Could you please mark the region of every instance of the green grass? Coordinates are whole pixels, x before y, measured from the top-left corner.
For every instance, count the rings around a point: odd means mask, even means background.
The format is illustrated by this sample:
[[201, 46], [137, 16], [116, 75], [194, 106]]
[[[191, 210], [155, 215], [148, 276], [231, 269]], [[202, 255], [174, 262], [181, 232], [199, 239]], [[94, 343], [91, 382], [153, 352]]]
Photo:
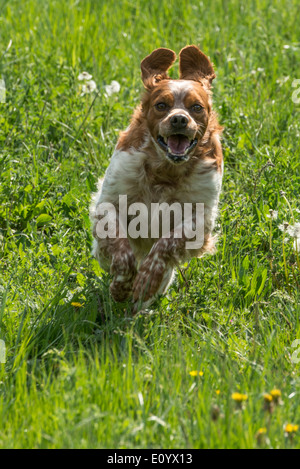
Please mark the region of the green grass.
[[[285, 243], [278, 225], [285, 221], [299, 221], [300, 160], [299, 141], [299, 104], [292, 103], [293, 79], [299, 79], [300, 42], [299, 1], [204, 1], [140, 0], [130, 1], [0, 0], [0, 74], [6, 81], [7, 99], [0, 107], [0, 338], [6, 342], [7, 362], [0, 365], [0, 448], [254, 448], [260, 445], [255, 433], [263, 426], [268, 431], [260, 446], [268, 448], [300, 448], [300, 430], [292, 437], [285, 437], [284, 424], [300, 424], [300, 366], [292, 361], [294, 339], [300, 338], [299, 265], [290, 237]], [[150, 313], [132, 318], [129, 306], [114, 304], [108, 293], [109, 279], [91, 257], [91, 238], [88, 211], [91, 193], [108, 165], [119, 131], [125, 128], [142, 90], [139, 67], [140, 60], [158, 46], [169, 47], [176, 51], [193, 42], [212, 58], [218, 75], [214, 88], [214, 105], [225, 128], [223, 141], [225, 173], [218, 225], [219, 238], [217, 255], [192, 261], [176, 279], [166, 296], [156, 303]], [[78, 76], [84, 69], [93, 75], [100, 94], [81, 96]], [[274, 388], [281, 389], [282, 401], [270, 414], [264, 407], [263, 394]], [[114, 80], [121, 82], [121, 92], [107, 100], [102, 87]], [[249, 396], [242, 409], [230, 397], [236, 390]], [[272, 222], [266, 217], [270, 208], [278, 210], [278, 219]], [[191, 370], [203, 371], [203, 376], [190, 377]], [[273, 248], [270, 252], [270, 228]], [[79, 301], [81, 308], [70, 305]]]

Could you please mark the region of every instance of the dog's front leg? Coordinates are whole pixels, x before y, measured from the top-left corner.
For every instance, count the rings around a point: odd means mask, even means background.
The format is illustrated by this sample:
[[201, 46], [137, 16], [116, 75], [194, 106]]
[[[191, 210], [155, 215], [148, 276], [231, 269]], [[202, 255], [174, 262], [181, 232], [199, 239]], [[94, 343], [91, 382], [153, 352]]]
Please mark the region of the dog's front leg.
[[168, 252], [168, 247], [167, 243], [169, 240], [160, 238], [160, 240], [156, 242], [150, 252], [141, 264], [133, 285], [133, 299], [136, 304], [146, 303], [149, 299], [153, 299], [157, 293], [163, 293], [171, 279], [173, 271], [173, 263]]
[[128, 239], [119, 239], [110, 246], [112, 258], [110, 272], [113, 276], [113, 279], [110, 285], [110, 292], [115, 301], [121, 302], [127, 300], [131, 295], [134, 281], [137, 273], [135, 257], [130, 245]]
[[134, 254], [127, 238], [121, 238], [117, 227], [116, 237], [112, 238], [101, 238], [97, 235], [97, 231], [95, 227], [93, 233], [96, 240], [96, 247], [95, 245], [94, 253], [101, 267], [109, 271], [113, 277], [110, 287], [110, 292], [115, 301], [121, 302], [127, 300], [132, 294], [133, 283], [137, 273], [137, 263]]
[[197, 225], [194, 217], [173, 231], [169, 233], [168, 237], [162, 237], [154, 244], [150, 252], [142, 263], [134, 282], [133, 289], [133, 298], [135, 302], [140, 304], [154, 298], [157, 293], [163, 293], [166, 289], [171, 280], [174, 267], [194, 257], [199, 257], [205, 253], [213, 250], [213, 239], [209, 231], [205, 233], [203, 224], [195, 230]]
[[155, 296], [155, 294], [164, 292], [171, 280], [174, 267], [188, 257], [185, 247], [185, 238], [176, 238], [173, 231], [168, 238], [160, 238], [153, 246], [150, 252], [141, 264], [133, 286], [133, 298], [135, 302], [145, 302]]

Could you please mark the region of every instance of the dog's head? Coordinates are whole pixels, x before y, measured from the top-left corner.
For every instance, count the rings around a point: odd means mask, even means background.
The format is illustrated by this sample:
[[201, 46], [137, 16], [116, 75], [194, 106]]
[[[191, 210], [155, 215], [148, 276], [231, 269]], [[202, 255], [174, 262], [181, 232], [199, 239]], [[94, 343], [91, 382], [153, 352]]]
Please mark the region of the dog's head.
[[200, 142], [207, 128], [211, 107], [210, 89], [212, 81], [215, 77], [213, 66], [209, 59], [195, 46], [191, 45], [182, 49], [179, 55], [179, 65], [180, 77], [177, 81], [168, 77], [167, 72], [177, 57], [172, 50], [161, 48], [155, 50], [141, 62], [142, 80], [147, 91], [142, 102], [142, 111], [152, 138], [160, 154], [174, 164], [182, 164], [189, 160]]

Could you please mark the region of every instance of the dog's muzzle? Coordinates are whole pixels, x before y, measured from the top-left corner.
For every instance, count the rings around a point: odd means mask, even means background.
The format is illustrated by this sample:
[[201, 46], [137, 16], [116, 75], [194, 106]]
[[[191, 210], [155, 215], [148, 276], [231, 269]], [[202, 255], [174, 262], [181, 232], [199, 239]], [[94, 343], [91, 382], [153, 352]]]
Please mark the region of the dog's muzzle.
[[186, 135], [180, 134], [174, 134], [167, 137], [162, 137], [160, 134], [157, 139], [158, 144], [164, 149], [169, 160], [176, 164], [182, 163], [188, 159], [189, 154], [195, 147], [197, 145], [198, 139], [189, 139]]

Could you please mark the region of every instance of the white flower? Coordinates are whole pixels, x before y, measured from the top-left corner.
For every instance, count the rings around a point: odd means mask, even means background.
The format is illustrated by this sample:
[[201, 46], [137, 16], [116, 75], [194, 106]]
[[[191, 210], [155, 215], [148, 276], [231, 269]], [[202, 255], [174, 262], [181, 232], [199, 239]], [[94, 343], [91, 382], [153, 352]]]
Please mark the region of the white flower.
[[289, 226], [287, 230], [290, 236], [294, 238], [300, 238], [300, 223], [298, 222], [293, 225]]
[[282, 232], [286, 232], [289, 226], [289, 223], [287, 222], [282, 223], [284, 224], [278, 225], [278, 227]]
[[266, 215], [268, 219], [269, 218], [273, 220], [276, 220], [278, 217], [278, 211], [277, 211], [270, 209], [269, 212], [270, 213]]
[[276, 81], [276, 83], [280, 85], [281, 86], [287, 82], [290, 78], [290, 76], [286, 76], [284, 77], [278, 78]]
[[105, 85], [104, 87], [106, 96], [108, 96], [108, 97], [115, 93], [118, 93], [120, 91], [121, 87], [119, 83], [117, 81], [113, 80], [110, 85]]
[[90, 80], [92, 79], [92, 75], [91, 75], [87, 72], [84, 71], [83, 73], [82, 71], [78, 77], [78, 80], [82, 81], [85, 80]]
[[82, 87], [82, 93], [81, 95], [89, 94], [95, 91], [97, 88], [95, 81], [91, 80], [90, 80], [83, 84]]

